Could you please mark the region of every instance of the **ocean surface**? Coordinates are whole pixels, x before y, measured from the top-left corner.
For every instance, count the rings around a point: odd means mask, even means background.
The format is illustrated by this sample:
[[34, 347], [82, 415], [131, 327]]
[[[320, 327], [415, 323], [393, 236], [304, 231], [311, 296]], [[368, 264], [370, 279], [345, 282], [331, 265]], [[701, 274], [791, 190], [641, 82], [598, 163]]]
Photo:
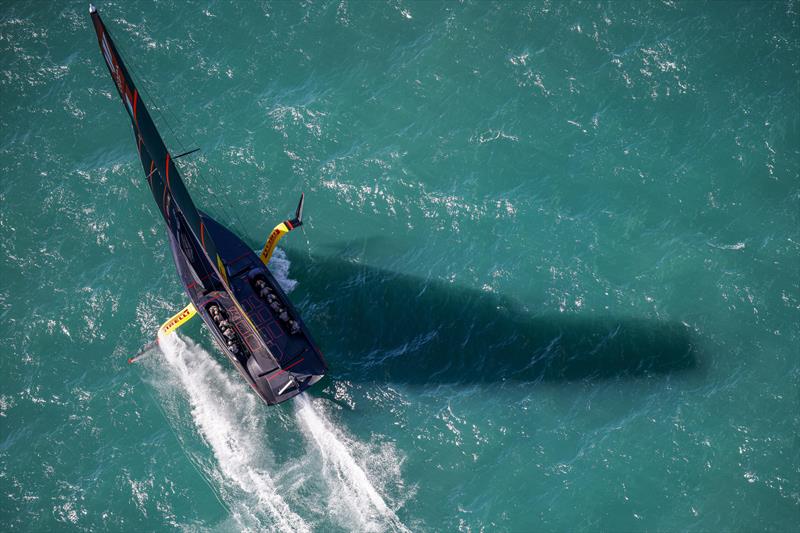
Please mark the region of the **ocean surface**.
[[165, 1], [102, 1], [97, 4], [173, 153], [201, 148], [178, 162], [195, 202], [259, 250], [273, 226], [293, 213], [300, 192], [306, 192], [306, 225], [284, 239], [271, 267], [303, 314], [331, 366], [329, 375], [305, 395], [273, 408], [260, 403], [196, 319], [138, 364], [126, 363], [187, 300], [170, 256], [165, 228], [145, 182], [128, 118], [104, 64], [85, 2], [1, 2], [0, 16], [0, 531], [795, 531], [800, 523], [800, 2], [633, 2]]

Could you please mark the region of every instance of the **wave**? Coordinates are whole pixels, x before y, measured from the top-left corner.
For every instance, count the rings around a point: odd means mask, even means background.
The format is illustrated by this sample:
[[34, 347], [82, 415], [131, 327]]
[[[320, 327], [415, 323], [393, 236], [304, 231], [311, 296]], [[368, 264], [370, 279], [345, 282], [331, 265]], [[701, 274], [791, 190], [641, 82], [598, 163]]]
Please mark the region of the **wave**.
[[[296, 415], [299, 425], [307, 439], [314, 444], [320, 457], [323, 476], [329, 488], [328, 506], [333, 516], [341, 521], [347, 521], [358, 530], [367, 531], [381, 531], [389, 528], [399, 531], [409, 531], [386, 503], [365, 470], [355, 459], [355, 451], [365, 447], [347, 436], [328, 419], [322, 411], [317, 409], [312, 400], [304, 395], [295, 398]], [[390, 456], [388, 461], [381, 457], [372, 455], [370, 463], [387, 463], [391, 466], [398, 464], [395, 458]]]
[[[303, 395], [294, 399], [294, 420], [288, 417], [283, 409], [266, 407], [253, 395], [244, 382], [199, 345], [176, 334], [159, 337], [158, 345], [164, 357], [148, 359], [159, 367], [155, 387], [164, 401], [167, 417], [188, 457], [231, 513], [220, 528], [245, 530], [310, 531], [315, 528], [315, 519], [333, 522], [348, 530], [373, 531], [393, 530], [408, 531], [376, 487], [384, 487], [389, 482], [402, 486], [398, 460], [392, 448], [384, 446], [378, 451], [350, 437], [326, 416], [322, 400], [315, 402]], [[267, 439], [267, 426], [285, 431], [300, 430], [306, 438], [307, 450], [281, 465], [274, 458]], [[286, 292], [293, 290], [298, 282], [289, 278], [290, 262], [283, 251], [278, 248], [270, 263], [270, 270]], [[214, 454], [210, 461], [204, 448], [194, 450], [190, 438], [197, 433]], [[363, 464], [376, 465], [382, 472], [369, 475]], [[320, 509], [318, 501], [327, 502], [327, 509]]]
[[291, 263], [284, 251], [280, 248], [276, 248], [269, 262], [269, 270], [278, 282], [286, 294], [292, 292], [298, 283], [296, 280], [289, 278], [289, 270]]
[[271, 473], [277, 470], [264, 443], [265, 427], [257, 410], [263, 408], [241, 380], [225, 371], [211, 355], [193, 342], [173, 334], [159, 339], [159, 344], [170, 373], [170, 384], [179, 386], [190, 404], [193, 423], [213, 452], [218, 468], [217, 472], [205, 465], [201, 473], [210, 478], [230, 509], [233, 517], [242, 529], [261, 529], [267, 525], [270, 530], [289, 531], [311, 531], [311, 525], [291, 508], [284, 498], [282, 488]]

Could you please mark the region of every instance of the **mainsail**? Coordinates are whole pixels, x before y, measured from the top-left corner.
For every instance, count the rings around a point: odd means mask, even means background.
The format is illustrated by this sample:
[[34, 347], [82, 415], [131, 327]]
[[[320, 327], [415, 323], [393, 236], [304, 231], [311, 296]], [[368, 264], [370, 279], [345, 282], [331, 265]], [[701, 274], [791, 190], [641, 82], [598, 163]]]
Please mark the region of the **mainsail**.
[[219, 287], [220, 283], [227, 289], [227, 276], [224, 264], [211, 235], [206, 229], [200, 214], [191, 199], [172, 157], [164, 143], [113, 41], [94, 6], [90, 6], [90, 11], [100, 47], [108, 68], [132, 122], [136, 143], [149, 187], [172, 235], [176, 239], [192, 268], [197, 281], [209, 290]]

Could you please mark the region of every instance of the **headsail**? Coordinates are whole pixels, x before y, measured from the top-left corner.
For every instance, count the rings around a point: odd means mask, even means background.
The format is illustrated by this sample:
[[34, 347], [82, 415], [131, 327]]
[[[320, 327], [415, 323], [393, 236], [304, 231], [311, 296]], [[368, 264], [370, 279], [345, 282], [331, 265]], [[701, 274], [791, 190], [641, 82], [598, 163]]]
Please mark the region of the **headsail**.
[[179, 243], [193, 268], [198, 282], [210, 289], [221, 282], [227, 287], [225, 267], [212, 237], [206, 230], [200, 214], [192, 201], [175, 164], [113, 42], [95, 7], [90, 4], [90, 12], [101, 50], [110, 73], [131, 119], [137, 146], [150, 189], [170, 231]]

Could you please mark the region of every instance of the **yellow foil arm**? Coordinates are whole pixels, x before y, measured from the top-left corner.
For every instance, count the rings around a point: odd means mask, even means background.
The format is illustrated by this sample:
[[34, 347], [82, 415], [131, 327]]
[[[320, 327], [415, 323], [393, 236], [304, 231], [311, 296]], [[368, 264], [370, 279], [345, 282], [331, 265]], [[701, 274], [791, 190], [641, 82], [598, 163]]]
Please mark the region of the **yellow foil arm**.
[[260, 255], [261, 260], [266, 266], [270, 259], [279, 240], [288, 232], [302, 225], [302, 215], [304, 203], [304, 193], [301, 196], [294, 220], [287, 220], [279, 224], [272, 230]]
[[269, 236], [265, 245], [260, 254], [260, 258], [265, 265], [267, 265], [271, 257], [278, 242], [284, 235], [290, 231], [285, 222], [282, 222], [274, 228]]
[[182, 325], [193, 317], [197, 311], [193, 303], [189, 303], [189, 304], [172, 317], [162, 324], [158, 332], [159, 336], [168, 335], [174, 332]]

